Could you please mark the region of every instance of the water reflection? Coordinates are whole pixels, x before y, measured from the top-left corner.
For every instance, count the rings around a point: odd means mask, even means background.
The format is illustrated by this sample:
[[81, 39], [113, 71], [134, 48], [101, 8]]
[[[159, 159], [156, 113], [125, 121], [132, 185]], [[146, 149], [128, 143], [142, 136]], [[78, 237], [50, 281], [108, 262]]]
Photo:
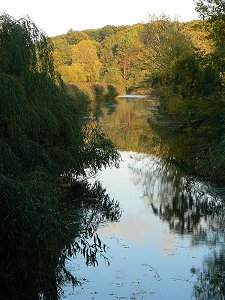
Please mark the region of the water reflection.
[[119, 148], [125, 150], [147, 153], [153, 155], [149, 161], [148, 155], [134, 155], [135, 164], [131, 168], [135, 175], [134, 180], [135, 183], [142, 186], [144, 195], [149, 199], [149, 204], [152, 208], [153, 212], [163, 220], [168, 222], [171, 230], [181, 234], [197, 232], [203, 234], [207, 228], [214, 228], [216, 222], [220, 224], [216, 227], [223, 225], [224, 199], [225, 190], [202, 182], [191, 176], [186, 175], [188, 169], [190, 173], [195, 173], [193, 170], [189, 170], [187, 158], [191, 156], [193, 145], [175, 130], [171, 130], [171, 127], [156, 128], [151, 121], [157, 107], [157, 100], [153, 98], [145, 100], [118, 99], [119, 103], [115, 113], [109, 116], [105, 114], [101, 120], [106, 132]]
[[145, 117], [148, 113], [147, 109], [149, 105], [149, 101], [141, 99], [140, 100], [122, 99], [118, 99], [118, 105], [115, 112], [111, 115], [103, 114], [100, 120], [102, 124], [105, 131], [110, 138], [117, 146], [120, 150], [124, 150], [142, 152], [148, 152], [155, 144], [156, 150], [159, 145], [159, 141], [157, 137], [152, 135], [152, 130], [149, 126], [147, 122], [147, 118]]
[[113, 86], [109, 85], [108, 88], [108, 93], [104, 93], [104, 88], [100, 86], [96, 85], [94, 85], [93, 88], [94, 94], [95, 96], [91, 103], [91, 107], [93, 112], [95, 116], [100, 117], [101, 117], [106, 114], [106, 115], [110, 115], [114, 113], [116, 110], [118, 103], [116, 96], [118, 95], [116, 91]]
[[164, 221], [168, 222], [170, 229], [180, 234], [194, 234], [196, 243], [196, 236], [198, 236], [206, 242], [206, 236], [210, 227], [210, 229], [221, 228], [224, 224], [224, 190], [220, 190], [197, 179], [185, 175], [182, 170], [165, 160], [154, 157], [150, 160], [143, 155], [142, 157], [133, 155], [133, 165], [130, 167], [134, 175], [134, 183], [142, 187], [143, 193], [154, 213]]
[[105, 131], [108, 136], [116, 145], [121, 150], [134, 151], [140, 153], [146, 153], [154, 155], [154, 156], [163, 157], [185, 169], [189, 168], [189, 160], [191, 163], [191, 155], [194, 146], [192, 141], [186, 139], [173, 127], [172, 129], [169, 125], [166, 127], [157, 127], [154, 121], [153, 123], [155, 114], [157, 114], [158, 100], [154, 98], [144, 99], [128, 99], [117, 99], [118, 104], [115, 107], [115, 112], [109, 115], [102, 110], [100, 120]]
[[163, 222], [167, 222], [171, 231], [183, 235], [191, 235], [192, 246], [201, 245], [207, 245], [211, 247], [212, 251], [203, 261], [201, 269], [191, 268], [191, 272], [197, 276], [197, 281], [194, 285], [194, 289], [193, 294], [196, 299], [225, 299], [225, 286], [224, 288], [225, 277], [225, 190], [186, 175], [176, 166], [164, 159], [153, 157], [149, 160], [149, 156], [132, 154], [132, 164], [129, 166], [133, 174], [133, 182], [140, 187], [143, 192], [143, 196], [151, 207], [154, 214], [160, 218]]
[[[0, 267], [0, 299], [8, 300], [43, 299], [58, 299], [62, 292], [62, 287], [68, 281], [74, 285], [78, 284], [75, 273], [72, 275], [66, 266], [67, 260], [79, 254], [81, 254], [87, 265], [96, 265], [100, 255], [107, 262], [104, 244], [95, 232], [99, 226], [107, 222], [118, 221], [121, 213], [118, 203], [116, 202], [107, 195], [101, 184], [97, 182], [90, 184], [83, 180], [74, 182], [61, 199], [58, 205], [48, 205], [47, 201], [52, 201], [47, 193], [44, 201], [37, 201], [40, 199], [34, 193], [33, 198], [27, 197], [27, 203], [16, 204], [16, 209], [11, 205], [4, 206], [4, 201], [2, 201], [1, 212], [2, 216], [1, 231], [1, 245], [0, 252], [1, 256]], [[13, 186], [16, 198], [19, 195], [27, 196], [18, 184], [19, 188]], [[36, 183], [33, 190], [38, 188]], [[28, 205], [32, 200], [32, 207]], [[15, 234], [11, 235], [12, 229]]]
[[183, 159], [192, 151], [192, 145], [174, 130], [163, 130], [163, 134], [154, 128], [149, 120], [151, 109], [156, 103], [154, 99], [137, 100], [119, 99], [114, 113], [109, 114], [102, 108], [101, 121], [105, 131], [121, 150], [127, 150], [132, 152], [122, 151], [123, 162], [118, 170], [105, 169], [99, 175], [99, 179], [113, 197], [119, 200], [123, 213], [120, 222], [108, 224], [99, 228], [98, 233], [103, 236], [106, 243], [110, 248], [109, 255], [111, 264], [109, 269], [100, 266], [97, 278], [96, 270], [80, 268], [82, 278], [87, 278], [91, 281], [84, 289], [80, 289], [68, 296], [68, 300], [77, 299], [96, 299], [100, 300], [113, 299], [165, 299], [169, 300], [184, 299], [220, 300], [225, 299], [224, 283], [225, 279], [225, 190], [194, 176], [194, 171], [186, 172], [189, 168], [188, 161]]
[[117, 108], [116, 114], [109, 117], [103, 117], [103, 123], [112, 140], [117, 144], [120, 149], [130, 150], [153, 154], [150, 160], [148, 155], [132, 155], [132, 164], [129, 166], [133, 173], [133, 183], [141, 188], [144, 196], [153, 213], [163, 221], [168, 223], [171, 232], [183, 235], [187, 234], [191, 236], [192, 246], [201, 244], [213, 247], [217, 247], [210, 256], [204, 259], [201, 270], [191, 270], [197, 275], [197, 282], [194, 286], [194, 295], [196, 299], [225, 299], [225, 293], [224, 287], [225, 277], [225, 267], [224, 263], [225, 251], [224, 247], [225, 239], [225, 195], [225, 191], [211, 184], [204, 182], [186, 174], [183, 170], [189, 170], [189, 173], [195, 173], [195, 170], [190, 169], [192, 159], [191, 155], [194, 151], [192, 141], [188, 141], [176, 131], [176, 126], [155, 126], [152, 118], [155, 113], [156, 107], [154, 100], [146, 101], [140, 101], [122, 100]]
[[201, 271], [193, 269], [192, 272], [197, 275], [197, 282], [194, 287], [194, 295], [196, 299], [216, 299], [221, 300], [225, 299], [225, 284], [224, 286], [225, 280], [225, 248], [218, 251], [214, 250], [212, 254], [205, 258], [203, 262], [203, 267]]
[[[210, 275], [212, 282], [220, 279], [224, 271], [224, 264], [217, 259], [218, 266], [212, 267], [214, 253], [224, 253], [224, 217], [222, 211], [224, 207], [223, 192], [204, 182], [185, 175], [183, 171], [178, 169], [164, 160], [151, 155], [131, 152], [121, 152], [123, 160], [120, 169], [106, 169], [99, 174], [99, 178], [110, 194], [119, 201], [123, 212], [120, 222], [108, 224], [99, 228], [98, 233], [109, 247], [110, 268], [99, 265], [97, 271], [92, 268], [85, 269], [79, 260], [79, 275], [88, 280], [84, 284], [84, 288], [79, 288], [67, 295], [68, 300], [77, 299], [96, 299], [100, 300], [111, 299], [147, 299], [189, 299], [193, 297], [197, 299], [223, 299], [222, 288], [214, 298], [207, 297], [207, 281]], [[211, 266], [208, 263], [210, 256], [212, 261]]]

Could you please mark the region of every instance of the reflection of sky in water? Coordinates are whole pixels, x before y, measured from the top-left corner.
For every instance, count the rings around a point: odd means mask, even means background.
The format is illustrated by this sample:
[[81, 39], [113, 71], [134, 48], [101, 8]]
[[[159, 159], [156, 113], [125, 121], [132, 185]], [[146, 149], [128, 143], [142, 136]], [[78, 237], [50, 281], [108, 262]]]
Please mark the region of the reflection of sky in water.
[[[162, 221], [158, 216], [153, 214], [151, 207], [148, 203], [146, 196], [143, 198], [143, 190], [139, 184], [135, 183], [135, 179], [131, 168], [135, 163], [132, 157], [134, 153], [122, 152], [123, 160], [119, 169], [109, 169], [104, 170], [99, 174], [98, 178], [106, 189], [110, 196], [119, 201], [121, 207], [123, 212], [120, 222], [106, 225], [101, 227], [98, 231], [99, 236], [109, 248], [106, 254], [110, 262], [110, 267], [106, 266], [103, 259], [99, 259], [99, 267], [86, 267], [83, 259], [79, 257], [68, 263], [71, 265], [71, 269], [83, 283], [83, 285], [72, 290], [70, 286], [65, 288], [65, 297], [70, 300], [75, 299], [83, 300], [96, 299], [100, 300], [113, 299], [191, 299], [196, 278], [190, 271], [192, 268], [200, 269], [203, 259], [211, 250], [203, 243], [193, 243], [191, 234], [186, 234], [182, 235], [170, 230], [166, 221]], [[144, 165], [148, 162], [151, 166], [151, 156], [145, 156]], [[158, 190], [160, 185], [156, 182], [155, 190]]]

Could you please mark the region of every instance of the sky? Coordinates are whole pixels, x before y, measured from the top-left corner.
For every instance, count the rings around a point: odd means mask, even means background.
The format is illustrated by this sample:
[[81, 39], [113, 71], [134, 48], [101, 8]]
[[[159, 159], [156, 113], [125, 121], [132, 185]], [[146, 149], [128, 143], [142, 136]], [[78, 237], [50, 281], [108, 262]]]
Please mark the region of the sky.
[[60, 34], [65, 33], [70, 29], [79, 30], [100, 28], [106, 25], [130, 25], [138, 23], [147, 22], [149, 19], [149, 15], [159, 15], [163, 13], [173, 18], [178, 18], [182, 21], [187, 21], [197, 19], [198, 15], [195, 11], [194, 0], [62, 0], [40, 0], [36, 1], [28, 0], [0, 0], [0, 13], [5, 12], [17, 19], [18, 18], [28, 15], [35, 23], [39, 27], [49, 36], [54, 36]]

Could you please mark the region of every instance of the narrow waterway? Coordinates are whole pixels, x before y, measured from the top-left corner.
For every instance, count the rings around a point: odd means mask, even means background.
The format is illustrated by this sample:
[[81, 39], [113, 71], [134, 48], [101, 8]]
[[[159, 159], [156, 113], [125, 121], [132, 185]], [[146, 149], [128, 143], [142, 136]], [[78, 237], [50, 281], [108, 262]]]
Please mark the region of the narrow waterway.
[[99, 180], [110, 196], [119, 202], [122, 211], [122, 215], [119, 222], [103, 224], [97, 232], [102, 241], [108, 246], [105, 254], [110, 262], [109, 266], [103, 257], [99, 256], [98, 267], [86, 266], [83, 258], [79, 256], [68, 262], [70, 270], [83, 284], [74, 289], [69, 285], [65, 287], [65, 298], [69, 300], [76, 299], [82, 300], [130, 299], [225, 299], [225, 227], [224, 190], [200, 179], [187, 174], [176, 164], [171, 163], [175, 158], [179, 159], [188, 149], [179, 137], [164, 141], [162, 137], [155, 133], [149, 122], [158, 103], [153, 99], [119, 99], [115, 105], [111, 103], [103, 108], [101, 121], [107, 133], [120, 149], [122, 160], [119, 168], [107, 168], [98, 173], [95, 179]]

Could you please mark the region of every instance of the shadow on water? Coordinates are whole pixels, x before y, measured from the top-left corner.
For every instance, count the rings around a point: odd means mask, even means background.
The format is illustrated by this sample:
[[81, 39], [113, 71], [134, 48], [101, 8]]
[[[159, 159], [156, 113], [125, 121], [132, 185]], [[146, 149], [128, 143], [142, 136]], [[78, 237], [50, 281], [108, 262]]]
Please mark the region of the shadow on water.
[[[103, 258], [107, 264], [106, 247], [99, 237], [96, 233], [97, 228], [102, 224], [109, 222], [115, 222], [119, 220], [121, 213], [118, 203], [109, 197], [99, 182], [91, 184], [85, 180], [73, 182], [70, 188], [66, 190], [60, 205], [49, 208], [45, 202], [32, 207], [34, 211], [28, 208], [24, 209], [21, 202], [20, 206], [13, 207], [13, 203], [9, 204], [5, 209], [3, 203], [1, 213], [2, 218], [1, 229], [1, 239], [5, 242], [1, 244], [0, 279], [0, 300], [12, 300], [59, 299], [63, 294], [63, 286], [68, 282], [75, 286], [79, 284], [75, 274], [72, 275], [66, 266], [67, 261], [78, 255], [82, 255], [87, 265], [98, 265], [98, 259]], [[22, 192], [20, 186], [20, 191], [15, 191], [15, 196]], [[34, 197], [28, 201], [37, 201]], [[36, 226], [29, 227], [30, 222]], [[42, 213], [36, 214], [40, 209]], [[11, 236], [13, 230], [14, 236]], [[48, 215], [46, 210], [49, 210]]]

